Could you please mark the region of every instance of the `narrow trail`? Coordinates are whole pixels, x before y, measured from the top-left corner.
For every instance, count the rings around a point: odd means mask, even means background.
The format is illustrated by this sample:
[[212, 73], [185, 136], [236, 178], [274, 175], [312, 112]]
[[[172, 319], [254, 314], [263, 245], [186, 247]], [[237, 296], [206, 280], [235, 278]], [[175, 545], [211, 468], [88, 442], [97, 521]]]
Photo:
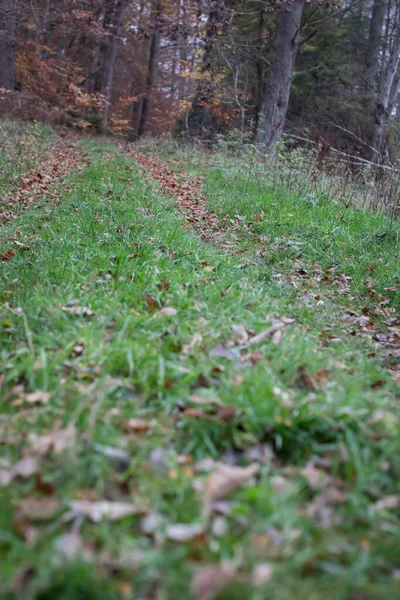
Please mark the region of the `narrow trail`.
[[[244, 233], [240, 224], [236, 224], [226, 219], [219, 219], [215, 213], [208, 209], [206, 198], [202, 190], [202, 182], [200, 178], [190, 178], [180, 173], [178, 177], [171, 168], [162, 160], [153, 156], [147, 156], [133, 149], [129, 154], [135, 161], [149, 170], [152, 176], [160, 185], [162, 193], [172, 197], [182, 210], [184, 219], [183, 227], [187, 230], [194, 230], [204, 242], [209, 243], [231, 253], [235, 251], [235, 241], [227, 238], [230, 232], [234, 238]], [[372, 347], [372, 352], [378, 351], [382, 356], [382, 365], [396, 383], [399, 382], [400, 372], [400, 367], [398, 359], [400, 355], [399, 320], [384, 309], [382, 314], [387, 318], [387, 333], [377, 333], [369, 318], [364, 315], [358, 318], [352, 315], [348, 317], [350, 321], [357, 328], [349, 329], [348, 333], [368, 339]], [[290, 278], [291, 284], [295, 284], [296, 272]]]
[[36, 168], [26, 175], [22, 176], [17, 186], [11, 190], [1, 199], [0, 228], [3, 227], [26, 210], [43, 203], [54, 202], [63, 192], [55, 189], [53, 184], [63, 178], [74, 170], [83, 170], [88, 164], [87, 159], [82, 151], [70, 142], [62, 142], [58, 141], [51, 144]]
[[184, 175], [179, 175], [179, 181], [177, 176], [164, 162], [157, 158], [147, 156], [137, 151], [131, 151], [129, 154], [135, 161], [149, 170], [152, 176], [159, 184], [163, 193], [174, 197], [178, 206], [182, 209], [185, 220], [185, 230], [194, 229], [203, 241], [207, 242], [226, 250], [231, 250], [235, 244], [227, 239], [228, 227], [220, 222], [218, 216], [207, 208], [206, 198], [202, 192], [202, 183], [200, 178], [189, 178]]

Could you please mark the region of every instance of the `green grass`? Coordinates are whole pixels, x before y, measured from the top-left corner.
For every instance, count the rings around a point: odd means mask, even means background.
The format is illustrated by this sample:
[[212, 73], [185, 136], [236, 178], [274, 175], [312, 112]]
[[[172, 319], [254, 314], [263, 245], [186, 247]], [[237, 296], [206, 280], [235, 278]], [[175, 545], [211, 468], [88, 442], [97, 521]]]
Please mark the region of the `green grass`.
[[[0, 124], [0, 194], [3, 200], [5, 195], [19, 182], [20, 177], [28, 173], [36, 165], [39, 158], [45, 155], [53, 135], [51, 128], [36, 122], [29, 125], [17, 122], [2, 120]], [[4, 208], [3, 201], [0, 203], [0, 209]]]
[[[231, 169], [208, 168], [205, 185], [209, 206], [236, 237], [232, 254], [206, 244], [182, 227], [182, 219], [170, 198], [163, 197], [155, 184], [145, 183], [135, 163], [124, 155], [103, 160], [110, 147], [89, 141], [91, 164], [82, 174], [69, 176], [70, 191], [54, 209], [28, 211], [0, 232], [0, 254], [14, 247], [15, 238], [30, 248], [2, 264], [0, 327], [2, 390], [0, 430], [2, 458], [12, 464], [30, 451], [30, 436], [73, 425], [77, 432], [74, 446], [57, 455], [51, 451], [41, 459], [41, 479], [51, 483], [64, 509], [69, 501], [80, 498], [130, 501], [163, 516], [163, 524], [155, 537], [143, 534], [140, 514], [114, 523], [75, 523], [94, 559], [69, 563], [56, 554], [55, 541], [73, 527], [58, 515], [44, 523], [33, 523], [37, 539], [31, 544], [22, 538], [15, 505], [26, 496], [44, 497], [43, 487], [34, 477], [1, 487], [0, 552], [4, 558], [1, 568], [4, 597], [52, 599], [190, 598], [190, 579], [197, 566], [233, 559], [242, 578], [218, 596], [222, 600], [247, 599], [347, 600], [358, 592], [368, 598], [400, 598], [399, 567], [400, 511], [378, 511], [374, 503], [383, 497], [400, 494], [400, 433], [396, 387], [387, 370], [393, 360], [389, 349], [376, 346], [374, 340], [358, 335], [358, 324], [345, 319], [369, 314], [376, 333], [387, 333], [387, 317], [380, 309], [395, 309], [399, 298], [392, 289], [399, 276], [399, 226], [377, 216], [280, 192]], [[268, 443], [276, 458], [262, 465], [260, 477], [229, 496], [231, 515], [212, 522], [204, 539], [185, 544], [166, 540], [162, 533], [166, 524], [201, 522], [202, 501], [193, 488], [196, 461], [210, 457], [221, 460], [233, 455], [241, 466], [251, 462], [248, 449]], [[214, 345], [232, 339], [231, 324], [240, 324], [258, 333], [267, 327], [274, 312], [297, 320], [283, 330], [280, 345], [261, 344], [262, 358], [254, 366], [208, 355]], [[325, 529], [308, 514], [317, 492], [309, 486], [301, 471], [309, 459], [324, 462], [330, 483], [344, 491], [346, 500], [333, 507], [334, 521]], [[186, 416], [182, 409], [195, 389], [237, 407], [239, 413], [229, 422]], [[269, 562], [274, 576], [262, 588], [252, 588], [247, 578], [256, 564]], [[128, 469], [97, 451], [103, 446], [119, 448], [131, 455]], [[39, 389], [52, 394], [49, 403], [35, 407], [15, 400]], [[309, 390], [298, 371], [312, 374], [328, 368], [328, 381]], [[322, 281], [327, 270], [350, 277], [347, 293], [332, 281]], [[151, 420], [149, 431], [139, 434], [126, 427], [131, 418]], [[176, 308], [176, 315], [159, 317], [152, 311], [150, 297], [160, 306]], [[92, 316], [73, 315], [62, 309], [70, 303], [90, 308]], [[135, 549], [140, 557], [135, 567], [123, 567], [122, 557]], [[284, 491], [277, 492], [277, 475], [285, 478]], [[162, 466], [155, 464], [154, 449], [162, 455]], [[181, 454], [190, 455], [191, 462], [182, 465]], [[198, 389], [205, 376], [210, 388]], [[15, 385], [23, 385], [23, 392], [12, 394]], [[379, 307], [379, 294], [389, 299]], [[203, 167], [190, 166], [194, 172], [203, 172]], [[373, 236], [389, 231], [382, 239]], [[236, 347], [237, 355], [248, 350]]]

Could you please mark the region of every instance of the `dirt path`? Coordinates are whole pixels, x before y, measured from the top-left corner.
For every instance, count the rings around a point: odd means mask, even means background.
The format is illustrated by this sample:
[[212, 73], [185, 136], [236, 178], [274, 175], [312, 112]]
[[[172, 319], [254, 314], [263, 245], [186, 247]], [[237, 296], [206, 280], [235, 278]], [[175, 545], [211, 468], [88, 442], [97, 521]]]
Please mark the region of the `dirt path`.
[[26, 175], [22, 176], [18, 185], [1, 200], [2, 210], [0, 214], [0, 227], [4, 226], [28, 209], [40, 203], [53, 202], [60, 196], [63, 190], [56, 190], [53, 184], [66, 176], [73, 170], [81, 170], [87, 166], [87, 160], [83, 152], [70, 142], [58, 140], [52, 143], [36, 168]]
[[157, 158], [147, 156], [137, 151], [130, 151], [130, 156], [137, 162], [148, 169], [155, 180], [159, 182], [161, 189], [164, 194], [173, 196], [177, 204], [183, 211], [186, 229], [194, 229], [205, 242], [212, 244], [226, 250], [232, 249], [234, 244], [227, 239], [227, 234], [228, 228], [220, 222], [218, 216], [207, 208], [206, 199], [202, 191], [202, 183], [200, 178], [189, 178], [184, 175], [179, 175], [179, 181], [177, 176], [164, 162]]

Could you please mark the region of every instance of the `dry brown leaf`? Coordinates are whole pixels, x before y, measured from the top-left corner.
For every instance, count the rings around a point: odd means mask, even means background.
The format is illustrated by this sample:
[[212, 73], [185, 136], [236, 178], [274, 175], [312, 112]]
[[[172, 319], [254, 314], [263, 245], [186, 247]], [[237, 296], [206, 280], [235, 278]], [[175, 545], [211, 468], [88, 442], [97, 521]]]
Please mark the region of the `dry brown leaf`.
[[83, 306], [79, 306], [73, 305], [75, 306], [64, 306], [62, 309], [63, 311], [73, 315], [85, 316], [89, 317], [95, 315], [94, 310], [93, 312], [90, 308]]
[[172, 524], [167, 526], [166, 530], [166, 534], [167, 538], [173, 541], [183, 543], [192, 541], [204, 535], [205, 533], [205, 529], [204, 525], [197, 523], [193, 524]]
[[156, 298], [153, 295], [149, 294], [144, 298], [148, 308], [149, 312], [155, 312], [159, 310], [160, 308], [160, 304]]
[[329, 374], [330, 373], [328, 369], [322, 369], [314, 373], [312, 377], [317, 386], [322, 387], [326, 384], [328, 380]]
[[307, 513], [319, 527], [327, 529], [340, 522], [341, 518], [342, 517], [333, 510], [338, 506], [344, 503], [346, 499], [346, 496], [343, 490], [335, 483], [329, 483], [314, 499], [308, 508]]
[[141, 433], [146, 431], [150, 429], [152, 424], [148, 421], [142, 419], [132, 418], [127, 421], [128, 428], [136, 433]]
[[254, 366], [255, 365], [260, 361], [263, 359], [263, 351], [260, 349], [257, 350], [245, 353], [240, 356], [240, 362], [244, 364], [250, 364]]
[[45, 455], [50, 453], [59, 454], [74, 446], [76, 435], [76, 431], [73, 426], [69, 426], [64, 429], [56, 429], [46, 434], [38, 435], [34, 433], [30, 433], [28, 437], [31, 451], [35, 454], [40, 455]]
[[223, 562], [215, 565], [205, 565], [196, 570], [195, 574], [192, 581], [192, 590], [195, 600], [212, 600], [229, 584], [237, 579], [237, 572], [235, 566], [231, 563], [227, 562]]
[[46, 404], [50, 401], [51, 394], [50, 392], [46, 392], [41, 390], [36, 391], [25, 395], [24, 400], [26, 402], [30, 404]]
[[274, 324], [257, 335], [252, 337], [247, 344], [251, 345], [263, 343], [265, 341], [270, 338], [278, 331], [285, 326], [285, 323], [281, 322], [279, 322]]
[[39, 465], [36, 457], [26, 456], [19, 461], [13, 465], [8, 466], [4, 468], [0, 469], [0, 485], [4, 486], [9, 484], [16, 477], [20, 477], [26, 479], [30, 477], [36, 473], [38, 469]]
[[378, 511], [386, 511], [395, 510], [399, 507], [400, 503], [399, 497], [394, 495], [391, 495], [384, 497], [379, 500], [374, 504], [374, 508]]
[[18, 507], [18, 517], [31, 521], [46, 521], [54, 517], [61, 509], [61, 503], [55, 498], [51, 497], [47, 497], [39, 499], [32, 497], [26, 497], [19, 502]]
[[208, 396], [204, 394], [198, 393], [194, 393], [190, 395], [190, 401], [196, 404], [201, 405], [209, 405], [222, 406], [222, 402], [220, 398], [216, 396]]
[[72, 350], [71, 355], [77, 357], [81, 356], [83, 354], [85, 347], [85, 346], [82, 342], [81, 344], [77, 344]]
[[281, 341], [282, 335], [281, 329], [280, 329], [276, 331], [275, 332], [272, 336], [272, 343], [275, 345], [279, 345]]
[[38, 533], [37, 529], [30, 524], [26, 519], [24, 519], [17, 514], [12, 520], [12, 527], [16, 534], [25, 540], [29, 545], [34, 545], [36, 541]]
[[236, 359], [237, 357], [236, 353], [230, 349], [226, 348], [224, 344], [220, 343], [221, 344], [218, 344], [210, 350], [209, 355], [211, 357], [225, 358], [228, 360], [232, 361]]
[[9, 250], [8, 251], [2, 254], [0, 254], [0, 260], [4, 261], [8, 261], [9, 260], [15, 256], [15, 254], [13, 251]]
[[163, 307], [162, 309], [157, 312], [156, 312], [155, 316], [159, 317], [164, 316], [173, 316], [177, 314], [177, 310], [175, 308], [171, 307]]
[[221, 499], [244, 484], [255, 476], [260, 471], [260, 465], [256, 463], [253, 463], [246, 467], [233, 466], [223, 463], [216, 463], [213, 470], [206, 480], [204, 490], [209, 500], [216, 500]]
[[77, 530], [74, 527], [72, 530], [58, 537], [54, 541], [54, 546], [56, 551], [66, 560], [76, 560], [77, 558], [82, 559], [88, 562], [94, 559], [94, 553], [92, 548], [85, 544]]
[[325, 472], [315, 466], [313, 462], [309, 461], [304, 468], [300, 471], [301, 475], [305, 478], [309, 486], [313, 489], [318, 489], [327, 482], [327, 476]]
[[234, 335], [234, 339], [236, 344], [241, 345], [245, 345], [248, 341], [249, 337], [248, 333], [246, 329], [243, 325], [232, 325], [231, 328]]
[[138, 510], [133, 504], [123, 502], [97, 501], [77, 500], [69, 503], [71, 511], [73, 517], [80, 516], [86, 517], [95, 522], [99, 522], [103, 520], [110, 521], [116, 521], [130, 515], [137, 514]]

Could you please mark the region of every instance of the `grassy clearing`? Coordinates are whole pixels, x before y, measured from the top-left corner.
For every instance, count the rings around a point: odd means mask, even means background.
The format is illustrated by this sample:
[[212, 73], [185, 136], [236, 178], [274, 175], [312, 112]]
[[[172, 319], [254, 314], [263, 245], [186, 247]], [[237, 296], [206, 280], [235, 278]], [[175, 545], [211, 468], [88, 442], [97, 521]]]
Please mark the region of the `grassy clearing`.
[[[237, 579], [218, 595], [218, 599], [336, 599], [397, 597], [400, 589], [399, 430], [396, 390], [390, 369], [394, 360], [388, 338], [397, 300], [394, 286], [398, 273], [398, 227], [392, 224], [388, 235], [386, 219], [273, 191], [233, 170], [207, 169], [206, 190], [210, 207], [220, 216], [223, 228], [231, 227], [237, 250], [231, 255], [201, 242], [196, 235], [185, 231], [170, 199], [161, 196], [156, 185], [145, 183], [133, 161], [117, 154], [110, 159], [110, 147], [88, 142], [92, 162], [82, 175], [72, 175], [60, 205], [45, 213], [37, 209], [25, 213], [0, 232], [0, 253], [6, 253], [17, 239], [27, 248], [2, 265], [0, 322], [2, 393], [0, 422], [3, 480], [22, 456], [35, 458], [39, 475], [15, 479], [0, 488], [2, 510], [0, 526], [4, 598], [191, 598], [190, 581], [197, 567], [232, 560]], [[259, 475], [230, 495], [205, 523], [203, 496], [195, 491], [195, 480], [203, 478], [200, 461], [210, 458], [242, 465], [260, 462]], [[131, 502], [139, 513], [114, 522], [93, 522], [75, 514], [69, 523], [63, 517], [72, 500]], [[243, 325], [251, 335], [268, 327], [275, 314], [296, 320], [282, 329], [282, 338], [252, 346], [234, 336], [231, 325]], [[168, 524], [204, 524], [206, 531], [185, 544], [168, 539]], [[259, 564], [270, 567], [272, 575], [252, 586], [251, 575]], [[64, 559], [71, 550], [71, 535], [86, 558]], [[228, 357], [211, 355], [209, 351], [224, 342]], [[40, 501], [41, 519], [32, 517], [32, 498]], [[208, 405], [195, 404], [192, 393], [201, 393]], [[215, 396], [231, 410], [224, 414], [216, 405]], [[163, 307], [174, 308], [177, 314], [158, 314]], [[31, 506], [24, 513], [22, 500], [29, 498]], [[50, 511], [49, 499], [60, 502]]]

